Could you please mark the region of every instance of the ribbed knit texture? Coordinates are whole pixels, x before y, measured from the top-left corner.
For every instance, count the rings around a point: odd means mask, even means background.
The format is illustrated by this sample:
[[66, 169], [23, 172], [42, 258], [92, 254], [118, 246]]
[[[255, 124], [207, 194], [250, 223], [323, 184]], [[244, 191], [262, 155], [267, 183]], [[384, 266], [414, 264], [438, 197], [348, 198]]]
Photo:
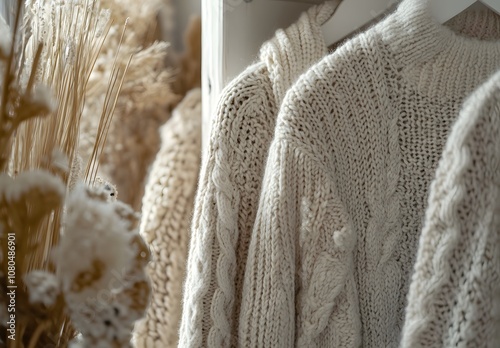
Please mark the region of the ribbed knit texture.
[[151, 169], [144, 196], [140, 232], [150, 248], [152, 261], [148, 265], [147, 269], [152, 285], [152, 299], [145, 319], [137, 325], [134, 336], [137, 348], [166, 348], [177, 347], [182, 305], [182, 286], [184, 281], [190, 228], [201, 157], [201, 89], [195, 89], [187, 94], [181, 103], [175, 108], [172, 118], [160, 129], [162, 144]]
[[222, 94], [213, 123], [209, 147], [202, 169], [193, 222], [187, 278], [185, 288], [183, 313], [179, 347], [228, 347], [236, 344], [241, 293], [248, 245], [258, 204], [264, 166], [279, 107], [287, 90], [304, 71], [327, 54], [327, 49], [321, 34], [321, 24], [329, 18], [336, 8], [337, 2], [332, 1], [304, 12], [297, 22], [285, 30], [279, 30], [274, 38], [262, 46], [259, 62], [247, 69], [226, 88]]
[[500, 319], [499, 314], [500, 296], [500, 72], [469, 97], [457, 121], [452, 128], [431, 189], [424, 228], [419, 243], [419, 250], [410, 288], [406, 318], [401, 348], [426, 348], [459, 347], [463, 348], [500, 347]]
[[288, 92], [278, 117], [275, 137], [270, 149], [257, 216], [249, 250], [239, 325], [239, 342], [241, 347], [356, 347], [391, 348], [399, 345], [410, 278], [427, 203], [428, 191], [451, 126], [457, 117], [464, 99], [500, 66], [500, 43], [462, 37], [455, 30], [482, 39], [500, 36], [500, 17], [489, 12], [465, 13], [451, 23], [452, 30], [434, 21], [428, 10], [427, 1], [405, 0], [396, 11], [374, 27], [350, 41], [309, 70]]

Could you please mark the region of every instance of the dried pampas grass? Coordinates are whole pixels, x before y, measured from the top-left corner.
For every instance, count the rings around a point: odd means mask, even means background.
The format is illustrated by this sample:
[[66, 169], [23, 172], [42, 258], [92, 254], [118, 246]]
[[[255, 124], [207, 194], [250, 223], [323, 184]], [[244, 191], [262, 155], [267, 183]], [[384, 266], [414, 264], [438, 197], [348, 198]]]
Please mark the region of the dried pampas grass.
[[[123, 53], [118, 59], [118, 64], [125, 65], [130, 54], [132, 58], [115, 109], [114, 121], [110, 126], [108, 137], [98, 164], [100, 175], [109, 179], [117, 186], [122, 200], [137, 209], [140, 207], [148, 169], [160, 145], [159, 127], [169, 118], [171, 109], [181, 98], [171, 91], [172, 73], [166, 65], [168, 43], [154, 41], [156, 17], [162, 1], [158, 0], [146, 2], [110, 0], [103, 1], [111, 10], [111, 17], [115, 24], [127, 19], [127, 33], [130, 33], [120, 46]], [[108, 40], [105, 41], [101, 55], [97, 58], [96, 68], [91, 77], [85, 112], [88, 116], [83, 123], [80, 151], [85, 159], [91, 156], [90, 150], [95, 140], [94, 136], [98, 117], [96, 110], [100, 109], [102, 104], [102, 91], [111, 68], [111, 56], [118, 44], [117, 34], [120, 28], [116, 25], [111, 27]]]
[[[87, 164], [77, 153], [80, 126], [84, 123], [86, 94], [92, 89], [91, 78], [106, 36], [110, 30], [110, 11], [101, 10], [98, 0], [59, 1], [55, 0], [19, 1], [12, 30], [0, 19], [0, 95], [0, 281], [1, 323], [0, 344], [10, 347], [65, 347], [71, 344], [86, 347], [125, 347], [130, 345], [130, 337], [135, 321], [142, 317], [148, 303], [150, 288], [144, 270], [149, 257], [148, 251], [137, 230], [138, 216], [130, 207], [116, 200], [116, 189], [108, 182], [98, 179], [95, 163], [102, 152], [113, 113], [129, 63], [115, 58], [124, 40], [123, 31], [118, 34], [118, 41], [114, 55], [108, 50], [111, 61], [102, 90], [103, 94], [101, 108], [94, 108], [97, 125]], [[79, 331], [80, 339], [74, 339]]]

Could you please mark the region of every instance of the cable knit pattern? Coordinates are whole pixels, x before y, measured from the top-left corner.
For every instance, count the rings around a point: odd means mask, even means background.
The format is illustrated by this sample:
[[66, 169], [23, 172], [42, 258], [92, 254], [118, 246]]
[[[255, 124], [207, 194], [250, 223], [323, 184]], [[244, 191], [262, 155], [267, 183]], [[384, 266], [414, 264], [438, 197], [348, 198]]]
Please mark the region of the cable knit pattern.
[[410, 279], [427, 204], [428, 192], [451, 126], [459, 114], [464, 99], [500, 67], [500, 41], [489, 41], [500, 36], [500, 18], [490, 11], [465, 12], [445, 26], [435, 22], [428, 9], [427, 1], [405, 0], [396, 11], [374, 27], [351, 40], [313, 67], [288, 91], [278, 117], [275, 136], [266, 167], [262, 193], [247, 261], [238, 340], [242, 347], [348, 347], [391, 348], [399, 346]]
[[264, 165], [273, 133], [278, 109], [286, 92], [299, 76], [328, 52], [321, 34], [321, 24], [333, 14], [339, 1], [331, 1], [315, 7], [302, 14], [299, 20], [289, 28], [277, 32], [275, 37], [262, 47], [259, 62], [250, 67], [224, 89], [214, 120], [207, 156], [203, 162], [194, 215], [185, 289], [183, 314], [179, 345], [183, 347], [224, 347], [235, 346], [237, 342], [237, 319], [239, 315], [244, 271], [248, 246], [258, 204]]
[[452, 129], [431, 190], [425, 224], [420, 241], [418, 254], [409, 294], [406, 319], [401, 348], [461, 347], [465, 348], [500, 347], [500, 338], [497, 333], [500, 327], [500, 317], [494, 311], [499, 305], [500, 275], [500, 72], [476, 91], [467, 101], [459, 118]]
[[152, 285], [152, 299], [145, 319], [136, 326], [134, 337], [138, 348], [164, 348], [177, 347], [182, 305], [182, 289], [185, 273], [190, 226], [200, 163], [201, 147], [201, 92], [199, 88], [189, 92], [173, 112], [173, 116], [161, 129], [162, 144], [151, 169], [143, 201], [142, 218], [140, 230], [151, 250], [152, 261], [147, 266]]

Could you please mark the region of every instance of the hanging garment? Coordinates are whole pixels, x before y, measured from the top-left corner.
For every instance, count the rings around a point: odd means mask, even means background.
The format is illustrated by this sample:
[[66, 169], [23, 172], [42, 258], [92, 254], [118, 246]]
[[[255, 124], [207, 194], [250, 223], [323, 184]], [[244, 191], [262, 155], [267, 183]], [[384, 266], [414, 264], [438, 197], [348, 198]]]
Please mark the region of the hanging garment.
[[498, 73], [469, 97], [457, 121], [452, 128], [431, 189], [423, 232], [419, 242], [419, 249], [409, 293], [407, 310], [401, 347], [406, 348], [424, 347], [428, 348], [455, 347], [477, 348], [482, 347], [500, 347], [500, 132], [500, 73]]
[[279, 107], [287, 90], [301, 74], [327, 54], [327, 48], [321, 36], [321, 24], [331, 16], [338, 2], [334, 1], [312, 8], [302, 15], [298, 21], [286, 30], [279, 30], [274, 38], [262, 46], [259, 62], [248, 68], [223, 91], [213, 125], [208, 151], [202, 169], [195, 207], [186, 283], [184, 293], [184, 304], [179, 347], [227, 347], [236, 342], [237, 332], [237, 321], [240, 305], [241, 292], [248, 245], [257, 208], [264, 166]]
[[428, 9], [428, 1], [405, 0], [392, 15], [366, 32], [354, 38], [308, 71], [288, 92], [278, 116], [275, 136], [269, 151], [259, 206], [248, 254], [239, 324], [239, 346], [244, 347], [398, 347], [403, 323], [410, 276], [412, 271], [427, 201], [428, 191], [451, 126], [457, 117], [464, 99], [500, 67], [500, 17], [489, 11], [463, 13], [446, 27], [435, 22]]
[[151, 169], [145, 190], [140, 231], [151, 251], [151, 261], [147, 268], [152, 287], [152, 299], [145, 318], [136, 328], [134, 337], [138, 348], [166, 348], [177, 347], [182, 305], [182, 287], [185, 276], [185, 270], [189, 237], [189, 232], [199, 171], [201, 152], [201, 89], [195, 89], [187, 94], [181, 103], [175, 109], [172, 117], [161, 129], [162, 144]]

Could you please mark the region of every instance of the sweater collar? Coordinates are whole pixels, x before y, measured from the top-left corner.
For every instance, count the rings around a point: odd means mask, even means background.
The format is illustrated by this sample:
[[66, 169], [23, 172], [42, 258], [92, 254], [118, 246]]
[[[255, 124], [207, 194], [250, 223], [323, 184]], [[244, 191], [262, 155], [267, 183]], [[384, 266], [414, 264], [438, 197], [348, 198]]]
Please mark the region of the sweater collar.
[[328, 1], [320, 5], [314, 6], [302, 14], [296, 23], [285, 29], [278, 29], [274, 37], [263, 45], [260, 51], [260, 59], [265, 63], [272, 83], [276, 100], [279, 106], [284, 98], [287, 91], [299, 77], [303, 73], [315, 63], [325, 56], [328, 51], [320, 26], [332, 16], [341, 0], [334, 1]]
[[417, 83], [420, 90], [434, 89], [434, 91], [443, 89], [448, 91], [450, 97], [459, 95], [465, 96], [500, 68], [500, 16], [489, 10], [467, 10], [444, 25], [435, 20], [429, 9], [429, 0], [404, 0], [394, 13], [377, 26], [385, 41], [392, 47], [391, 51], [404, 69], [411, 70], [412, 77]]

